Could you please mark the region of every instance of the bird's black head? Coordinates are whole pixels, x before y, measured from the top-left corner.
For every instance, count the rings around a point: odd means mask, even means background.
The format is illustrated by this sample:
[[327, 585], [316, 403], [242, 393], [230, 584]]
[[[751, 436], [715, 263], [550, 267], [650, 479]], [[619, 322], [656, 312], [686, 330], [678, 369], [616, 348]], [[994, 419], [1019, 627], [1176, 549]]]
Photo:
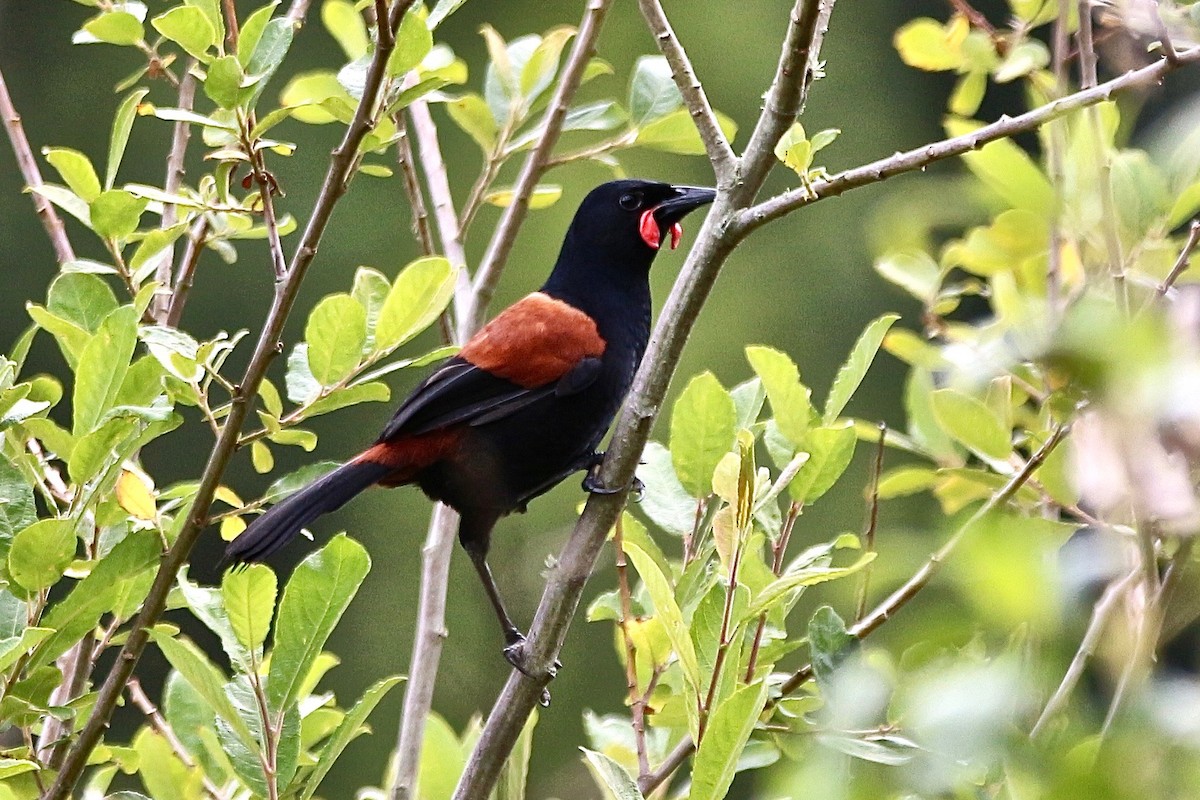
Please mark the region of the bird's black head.
[[555, 289], [594, 287], [615, 282], [619, 284], [644, 283], [653, 259], [665, 240], [675, 248], [682, 232], [678, 222], [691, 211], [714, 200], [716, 194], [713, 189], [669, 184], [635, 179], [626, 179], [605, 183], [592, 190], [581, 203], [568, 231], [555, 270], [545, 288], [555, 294]]

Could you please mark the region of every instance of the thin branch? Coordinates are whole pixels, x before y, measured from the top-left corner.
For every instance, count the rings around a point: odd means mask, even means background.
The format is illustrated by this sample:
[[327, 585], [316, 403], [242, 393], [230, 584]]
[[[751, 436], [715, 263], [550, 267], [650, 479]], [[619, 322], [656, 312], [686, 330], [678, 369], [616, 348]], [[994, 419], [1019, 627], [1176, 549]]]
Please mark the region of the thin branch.
[[958, 13], [964, 16], [972, 26], [978, 28], [986, 33], [990, 37], [996, 37], [997, 32], [995, 28], [981, 11], [975, 8], [966, 0], [948, 0], [949, 5]]
[[302, 26], [306, 17], [311, 0], [293, 0], [285, 16], [288, 21], [292, 23], [294, 27], [298, 28]]
[[[976, 511], [912, 576], [869, 614], [849, 627], [847, 632], [856, 639], [863, 639], [887, 621], [929, 584], [941, 565], [953, 552], [966, 534], [982, 519], [1014, 496], [1069, 432], [1068, 426], [1059, 426], [1004, 486], [991, 496]], [[691, 738], [684, 738], [659, 768], [638, 783], [643, 794], [650, 792], [670, 776], [695, 748]], [[793, 672], [780, 687], [780, 694], [767, 702], [764, 712], [774, 708], [778, 700], [791, 694], [813, 677], [813, 666], [808, 664]]]
[[1200, 217], [1196, 217], [1190, 224], [1187, 238], [1170, 272], [1158, 286], [1156, 292], [1157, 296], [1161, 298], [1166, 294], [1184, 272], [1189, 268], [1191, 255], [1200, 242]]
[[782, 51], [772, 83], [766, 95], [763, 111], [759, 117], [741, 160], [741, 177], [751, 198], [761, 187], [770, 169], [775, 164], [774, 148], [802, 110], [811, 82], [825, 29], [835, 0], [797, 0], [791, 13]]
[[400, 112], [392, 116], [397, 130], [396, 153], [397, 162], [405, 192], [412, 214], [411, 224], [414, 238], [424, 255], [433, 255], [436, 251], [429, 219], [429, 215], [416, 169], [416, 159], [404, 114]]
[[[978, 149], [989, 142], [1027, 132], [1073, 111], [1099, 103], [1126, 89], [1157, 83], [1178, 67], [1161, 58], [1152, 64], [1091, 88], [1048, 103], [1018, 116], [1005, 118], [964, 135], [943, 140], [872, 162], [813, 182], [808, 186], [788, 191], [753, 206], [738, 215], [737, 223], [753, 229], [779, 218], [799, 208], [825, 198], [839, 195], [851, 189], [879, 182], [894, 175], [921, 169], [933, 163]], [[1200, 46], [1178, 53], [1178, 66], [1200, 62]]]
[[614, 557], [620, 603], [620, 618], [618, 623], [625, 649], [627, 690], [631, 709], [631, 720], [639, 766], [639, 774], [645, 774], [650, 770], [645, 733], [645, 708], [649, 693], [649, 686], [645, 695], [638, 692], [637, 665], [637, 648], [629, 628], [633, 618], [631, 593], [626, 556], [623, 544], [623, 525], [619, 517], [613, 534]]
[[[876, 533], [878, 524], [879, 502], [879, 483], [881, 478], [885, 448], [887, 429], [886, 423], [882, 422], [879, 425], [879, 436], [871, 476], [867, 507], [867, 519], [864, 532], [864, 553], [876, 553]], [[866, 612], [870, 583], [872, 563], [868, 563], [863, 569], [858, 592], [855, 620], [861, 620]]]
[[234, 0], [222, 0], [222, 10], [224, 18], [226, 33], [225, 42], [227, 54], [235, 54], [237, 50], [239, 35], [239, 29]]
[[[191, 130], [191, 124], [182, 120], [175, 122], [166, 168], [164, 191], [169, 194], [178, 194], [185, 171], [184, 163]], [[159, 285], [161, 293], [156, 295], [151, 306], [151, 315], [162, 325], [169, 316], [173, 302], [171, 293], [175, 248], [172, 244], [163, 251], [155, 272], [155, 279]], [[197, 81], [192, 72], [198, 61], [192, 57], [185, 67], [178, 91], [177, 107], [186, 111], [192, 111]], [[177, 223], [178, 209], [174, 203], [165, 203], [162, 214], [161, 229], [169, 229]]]
[[735, 178], [737, 158], [719, 124], [715, 113], [698, 78], [686, 52], [673, 30], [659, 0], [639, 0], [639, 7], [648, 27], [655, 37], [657, 45], [671, 67], [674, 80], [704, 144], [710, 162], [714, 169], [718, 185], [727, 188]]
[[[132, 703], [145, 715], [150, 726], [165, 739], [181, 762], [190, 769], [197, 767], [195, 759], [176, 733], [145, 692], [136, 678], [131, 678], [126, 686]], [[213, 783], [206, 773], [202, 772], [202, 784], [209, 797], [218, 798], [223, 796], [221, 789]]]
[[481, 325], [520, 228], [527, 214], [529, 201], [538, 182], [544, 173], [553, 148], [557, 142], [571, 101], [582, 80], [585, 69], [595, 52], [596, 43], [606, 14], [613, 0], [589, 0], [574, 40], [571, 51], [540, 126], [541, 134], [525, 160], [515, 185], [510, 203], [504, 210], [474, 277], [472, 298], [465, 317], [459, 316], [460, 327], [468, 320], [475, 329]]
[[75, 255], [61, 219], [50, 202], [35, 191], [44, 185], [34, 155], [24, 131], [20, 116], [15, 109], [2, 72], [0, 70], [0, 117], [5, 128], [21, 174], [29, 189], [35, 210], [41, 220], [60, 264], [75, 260]]
[[[284, 280], [276, 284], [275, 297], [252, 356], [239, 385], [240, 392], [234, 396], [220, 436], [211, 453], [185, 521], [173, 547], [164, 556], [138, 616], [131, 625], [127, 639], [96, 698], [93, 711], [43, 800], [65, 800], [81, 776], [89, 757], [107, 727], [108, 720], [149, 639], [148, 629], [160, 618], [179, 568], [184, 564], [205, 525], [214, 494], [235, 449], [239, 433], [270, 362], [278, 352], [282, 330], [336, 204], [348, 188], [358, 148], [370, 128], [386, 69], [389, 50], [379, 45], [367, 71], [361, 100], [339, 146], [335, 149], [313, 211]], [[387, 23], [394, 32], [414, 0], [394, 0]]]
[[1043, 733], [1048, 722], [1062, 710], [1078, 682], [1087, 663], [1094, 654], [1112, 613], [1121, 598], [1139, 574], [1132, 572], [1124, 578], [1109, 585], [1094, 606], [1090, 621], [1078, 648], [1059, 685], [1046, 704], [1029, 734], [1031, 739], [1036, 739]]
[[165, 323], [172, 328], [178, 326], [194, 283], [195, 272], [208, 235], [209, 223], [207, 216], [202, 216], [189, 234], [181, 262], [175, 278], [173, 290], [170, 297], [170, 304]]
[[421, 588], [416, 623], [416, 630], [398, 735], [394, 777], [390, 792], [391, 800], [407, 800], [414, 796], [425, 728], [435, 686], [442, 647], [448, 634], [445, 621], [446, 598], [452, 552], [459, 518], [457, 513], [441, 503], [436, 503], [422, 553]]
[[[778, 541], [772, 543], [773, 558], [772, 573], [777, 577], [781, 577], [787, 548], [796, 523], [803, 508], [803, 503], [792, 501], [789, 506], [789, 510], [782, 526]], [[753, 681], [757, 667], [757, 661], [761, 646], [761, 642], [767, 622], [768, 614], [764, 611], [759, 617], [751, 649], [747, 661], [747, 666], [744, 682], [748, 684]]]
[[454, 298], [454, 304], [458, 338], [464, 341], [470, 328], [464, 323], [469, 314], [471, 287], [459, 220], [455, 209], [447, 175], [445, 162], [442, 156], [436, 127], [426, 102], [419, 98], [408, 109], [417, 143], [419, 159], [430, 195], [443, 253], [453, 267], [458, 270], [458, 278]]
[[[61, 682], [52, 693], [49, 702], [50, 706], [65, 706], [82, 695], [91, 674], [91, 661], [95, 640], [90, 631], [56, 661], [63, 677]], [[51, 768], [56, 768], [65, 755], [74, 719], [61, 720], [52, 716], [47, 718], [39, 740], [38, 759]]]

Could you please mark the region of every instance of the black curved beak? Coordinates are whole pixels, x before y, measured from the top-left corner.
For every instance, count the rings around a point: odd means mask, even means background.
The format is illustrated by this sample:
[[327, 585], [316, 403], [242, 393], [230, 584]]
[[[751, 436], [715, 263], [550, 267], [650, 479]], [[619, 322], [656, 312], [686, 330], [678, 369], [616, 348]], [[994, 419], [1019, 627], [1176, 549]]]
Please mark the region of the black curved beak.
[[712, 188], [685, 186], [673, 186], [676, 195], [657, 205], [653, 211], [654, 218], [662, 227], [668, 227], [677, 222], [696, 208], [713, 202], [716, 196], [716, 191]]

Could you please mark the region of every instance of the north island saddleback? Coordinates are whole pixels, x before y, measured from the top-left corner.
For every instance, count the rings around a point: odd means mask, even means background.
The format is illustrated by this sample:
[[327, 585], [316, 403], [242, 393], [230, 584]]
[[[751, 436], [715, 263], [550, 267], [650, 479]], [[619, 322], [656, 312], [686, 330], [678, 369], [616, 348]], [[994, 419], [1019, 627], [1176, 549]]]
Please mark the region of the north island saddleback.
[[269, 509], [228, 545], [224, 559], [235, 563], [263, 561], [321, 515], [334, 510], [371, 485], [418, 485], [430, 498], [444, 502], [461, 514], [458, 538], [474, 564], [502, 628], [505, 658], [525, 672], [523, 635], [509, 617], [486, 560], [492, 529], [501, 517], [519, 510], [576, 471], [587, 470], [583, 488], [592, 492], [608, 492], [594, 478], [601, 454], [595, 452], [625, 397], [647, 345], [651, 322], [650, 267], [666, 236], [675, 248], [681, 233], [679, 221], [691, 211], [714, 200], [714, 190], [638, 180], [618, 180], [601, 185], [586, 195], [569, 227], [557, 261], [545, 284], [495, 317], [405, 399], [372, 447]]

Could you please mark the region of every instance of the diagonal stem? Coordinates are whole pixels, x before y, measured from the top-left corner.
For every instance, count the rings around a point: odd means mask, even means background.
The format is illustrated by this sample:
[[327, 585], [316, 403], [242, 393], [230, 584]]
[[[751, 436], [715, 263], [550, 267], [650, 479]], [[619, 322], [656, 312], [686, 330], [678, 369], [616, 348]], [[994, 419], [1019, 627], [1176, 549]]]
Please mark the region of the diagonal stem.
[[[141, 610], [129, 630], [127, 639], [96, 698], [93, 711], [43, 800], [66, 800], [82, 774], [89, 757], [107, 727], [110, 716], [149, 641], [149, 629], [160, 618], [176, 576], [207, 523], [208, 512], [220, 480], [236, 448], [239, 433], [269, 364], [277, 353], [283, 328], [334, 208], [349, 185], [358, 148], [369, 129], [386, 70], [389, 49], [380, 42], [366, 75], [362, 97], [340, 144], [335, 149], [313, 211], [284, 279], [276, 284], [275, 297], [252, 356], [233, 399], [219, 437], [211, 453], [185, 521], [173, 547], [164, 555]], [[387, 23], [393, 32], [415, 0], [394, 0]]]
[[1, 70], [0, 73], [0, 118], [6, 130], [22, 176], [27, 186], [32, 190], [31, 195], [35, 210], [41, 220], [60, 264], [75, 260], [75, 255], [61, 219], [50, 202], [35, 191], [44, 185], [38, 166], [21, 122], [21, 118], [14, 106]]

